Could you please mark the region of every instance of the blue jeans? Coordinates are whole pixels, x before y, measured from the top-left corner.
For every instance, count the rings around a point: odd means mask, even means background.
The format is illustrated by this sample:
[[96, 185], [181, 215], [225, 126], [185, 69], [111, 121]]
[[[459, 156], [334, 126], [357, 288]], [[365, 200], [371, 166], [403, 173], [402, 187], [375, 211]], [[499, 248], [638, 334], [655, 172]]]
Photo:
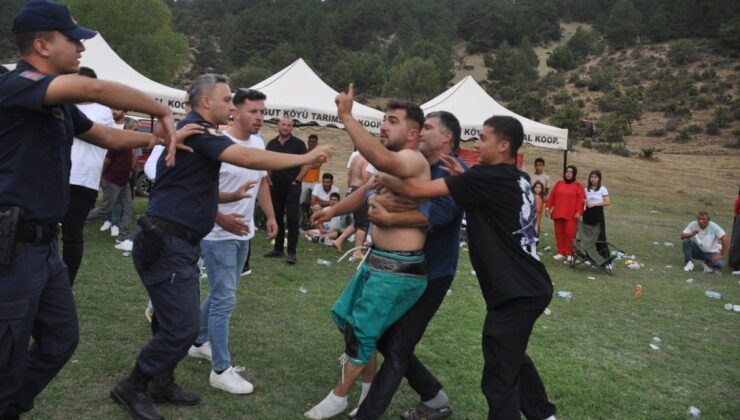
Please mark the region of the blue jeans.
[[201, 306], [201, 323], [200, 334], [195, 342], [201, 343], [209, 341], [211, 346], [212, 354], [212, 367], [214, 371], [221, 371], [227, 369], [232, 365], [228, 348], [229, 321], [236, 303], [236, 289], [241, 272], [247, 257], [250, 242], [246, 240], [222, 240], [218, 241], [201, 240], [201, 250], [208, 276], [209, 286], [209, 292]]
[[682, 239], [682, 245], [686, 264], [693, 259], [700, 259], [708, 266], [714, 269], [720, 269], [724, 268], [724, 263], [721, 259], [713, 260], [713, 257], [719, 253], [704, 252], [691, 238]]

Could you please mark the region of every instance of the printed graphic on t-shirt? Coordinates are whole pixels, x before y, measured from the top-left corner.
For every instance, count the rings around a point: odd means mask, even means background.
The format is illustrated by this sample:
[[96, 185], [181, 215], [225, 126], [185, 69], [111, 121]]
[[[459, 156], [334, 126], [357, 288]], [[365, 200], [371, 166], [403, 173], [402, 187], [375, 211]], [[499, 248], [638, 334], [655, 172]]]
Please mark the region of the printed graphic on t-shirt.
[[536, 250], [536, 216], [535, 199], [530, 184], [525, 177], [520, 176], [518, 183], [522, 193], [522, 205], [519, 216], [520, 230], [513, 233], [522, 235], [520, 243], [522, 249], [536, 259], [539, 260]]

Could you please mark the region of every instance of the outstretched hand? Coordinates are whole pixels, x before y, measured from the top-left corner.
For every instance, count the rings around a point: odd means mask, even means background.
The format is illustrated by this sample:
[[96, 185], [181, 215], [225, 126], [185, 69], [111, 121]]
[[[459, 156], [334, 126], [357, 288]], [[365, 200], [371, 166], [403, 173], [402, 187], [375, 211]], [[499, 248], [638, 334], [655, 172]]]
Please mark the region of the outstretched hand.
[[332, 219], [332, 215], [330, 213], [330, 207], [326, 208], [312, 214], [310, 220], [311, 225], [316, 225], [320, 223], [328, 222]]
[[310, 157], [311, 155], [311, 160], [310, 164], [322, 164], [328, 161], [332, 156], [336, 150], [335, 146], [331, 145], [319, 145], [309, 152]]
[[171, 112], [160, 118], [155, 127], [152, 133], [153, 134], [149, 145], [152, 149], [155, 145], [160, 144], [159, 139], [160, 138], [164, 139], [167, 150], [167, 154], [165, 157], [166, 166], [170, 167], [175, 164], [175, 157], [178, 141], [175, 128], [174, 118]]
[[232, 195], [233, 201], [238, 201], [247, 198], [251, 198], [250, 190], [257, 184], [257, 180], [249, 180], [243, 184], [236, 190], [231, 193]]
[[445, 163], [440, 168], [446, 171], [452, 175], [458, 175], [464, 173], [465, 169], [459, 162], [458, 160], [451, 156], [447, 155], [440, 155], [440, 159]]
[[352, 108], [354, 100], [354, 92], [353, 85], [351, 82], [346, 93], [342, 92], [335, 98], [335, 102], [337, 106], [337, 113], [339, 118], [344, 121], [345, 118], [352, 115]]

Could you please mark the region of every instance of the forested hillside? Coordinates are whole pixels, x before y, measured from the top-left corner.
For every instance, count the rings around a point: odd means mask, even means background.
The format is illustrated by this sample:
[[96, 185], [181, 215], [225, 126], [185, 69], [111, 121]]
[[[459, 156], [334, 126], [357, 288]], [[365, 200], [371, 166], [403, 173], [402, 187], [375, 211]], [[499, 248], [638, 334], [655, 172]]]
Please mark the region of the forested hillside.
[[[377, 96], [395, 96], [424, 102], [450, 85], [455, 74], [467, 66], [465, 57], [480, 57], [482, 77], [477, 78], [493, 97], [525, 116], [577, 131], [584, 116], [598, 117], [607, 140], [618, 140], [632, 133], [632, 125], [645, 113], [662, 113], [653, 135], [677, 130], [694, 115], [705, 133], [719, 133], [739, 119], [737, 95], [740, 47], [740, 2], [736, 0], [280, 0], [65, 0], [80, 23], [98, 29], [117, 52], [141, 72], [158, 81], [182, 87], [203, 71], [230, 74], [234, 86], [250, 86], [301, 57], [327, 82], [338, 89], [353, 81], [361, 100]], [[3, 32], [0, 38], [0, 56], [6, 61], [15, 58], [10, 23], [23, 0], [6, 0], [0, 3]], [[534, 48], [549, 45], [553, 51], [544, 58], [550, 71], [543, 74], [536, 69], [540, 62]], [[565, 39], [561, 23], [584, 24]], [[687, 132], [677, 131], [681, 141], [701, 132], [694, 127]]]

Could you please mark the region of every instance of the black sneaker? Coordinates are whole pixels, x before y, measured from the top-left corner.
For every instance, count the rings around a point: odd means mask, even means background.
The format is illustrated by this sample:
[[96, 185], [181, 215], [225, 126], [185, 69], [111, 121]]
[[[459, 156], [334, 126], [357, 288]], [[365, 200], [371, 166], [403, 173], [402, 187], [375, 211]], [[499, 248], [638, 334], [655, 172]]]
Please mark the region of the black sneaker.
[[264, 258], [280, 258], [285, 257], [285, 253], [282, 251], [272, 250], [263, 255]]
[[245, 265], [240, 275], [242, 277], [247, 276], [252, 274], [252, 271], [249, 265]]
[[420, 402], [416, 407], [408, 410], [401, 414], [401, 418], [409, 420], [438, 420], [447, 418], [452, 415], [452, 411], [451, 407], [447, 406], [437, 409], [433, 409]]
[[195, 394], [184, 391], [181, 387], [174, 382], [174, 377], [171, 373], [170, 375], [164, 375], [154, 378], [149, 385], [149, 393], [153, 401], [159, 403], [168, 403], [176, 405], [181, 405], [188, 406], [197, 405], [200, 401], [200, 396]]
[[145, 385], [136, 383], [128, 377], [118, 383], [110, 393], [110, 397], [117, 403], [123, 407], [134, 419], [149, 420], [163, 420], [164, 416], [154, 404], [147, 390]]
[[296, 255], [293, 253], [288, 253], [287, 256], [287, 262], [290, 264], [296, 264], [297, 260], [296, 259]]

